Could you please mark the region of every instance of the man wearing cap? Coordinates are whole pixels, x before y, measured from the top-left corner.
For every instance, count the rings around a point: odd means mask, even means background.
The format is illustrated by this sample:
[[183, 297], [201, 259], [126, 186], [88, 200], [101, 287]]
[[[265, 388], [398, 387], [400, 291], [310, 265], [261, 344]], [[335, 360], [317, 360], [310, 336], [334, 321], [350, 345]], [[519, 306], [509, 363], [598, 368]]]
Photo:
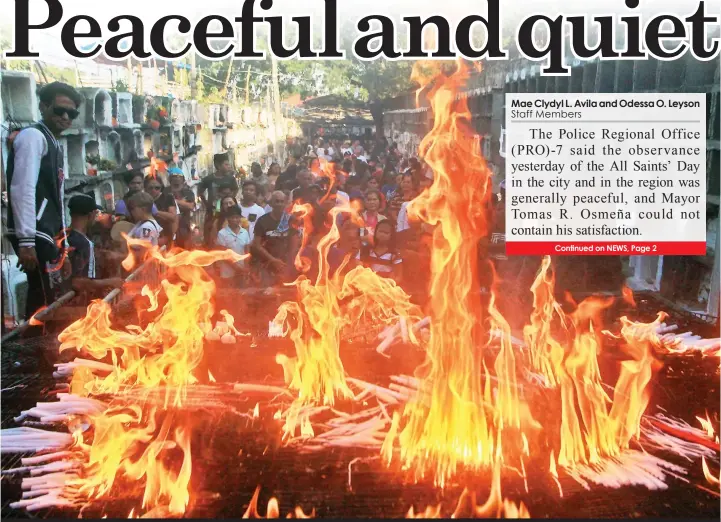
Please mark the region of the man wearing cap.
[[[108, 288], [120, 288], [123, 284], [123, 280], [118, 277], [103, 279], [97, 279], [98, 272], [96, 250], [92, 241], [88, 238], [87, 234], [90, 227], [94, 222], [101, 208], [96, 203], [93, 197], [84, 194], [73, 196], [68, 203], [71, 219], [70, 230], [67, 237], [69, 247], [68, 260], [72, 269], [72, 288], [82, 296], [81, 300], [86, 302]], [[101, 252], [111, 258], [119, 259], [110, 252]]]
[[237, 183], [233, 175], [228, 154], [223, 153], [214, 155], [214, 173], [202, 179], [198, 186], [198, 194], [206, 210], [206, 216], [204, 226], [204, 241], [207, 246], [211, 246], [215, 239], [212, 235], [212, 231], [213, 221], [212, 217], [215, 206], [220, 194], [219, 187], [227, 185], [231, 182], [235, 184], [237, 193]]
[[18, 266], [27, 274], [28, 290], [26, 305], [26, 318], [31, 318], [40, 307], [49, 305], [54, 299], [60, 283], [59, 276], [61, 272], [52, 265], [60, 260], [60, 250], [55, 242], [65, 227], [63, 206], [64, 180], [62, 151], [57, 138], [72, 125], [72, 121], [79, 116], [78, 109], [84, 99], [74, 88], [64, 83], [54, 82], [43, 87], [39, 94], [39, 105], [42, 121], [24, 129], [12, 137], [7, 163], [7, 178], [9, 209], [7, 234], [18, 257]]

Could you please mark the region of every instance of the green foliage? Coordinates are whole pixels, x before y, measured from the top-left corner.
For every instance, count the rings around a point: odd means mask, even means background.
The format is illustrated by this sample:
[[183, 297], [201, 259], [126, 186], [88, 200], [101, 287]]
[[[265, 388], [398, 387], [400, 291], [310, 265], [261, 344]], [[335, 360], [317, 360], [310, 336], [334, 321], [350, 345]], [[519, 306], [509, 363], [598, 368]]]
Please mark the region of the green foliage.
[[114, 88], [115, 92], [130, 92], [129, 89], [128, 83], [120, 79], [115, 82]]
[[86, 155], [86, 163], [96, 168], [97, 170], [102, 172], [115, 170], [117, 167], [116, 163], [111, 160], [100, 157], [96, 155]]
[[202, 101], [209, 104], [223, 104], [226, 100], [220, 91], [219, 87], [213, 86], [207, 89]]
[[101, 158], [98, 162], [97, 167], [99, 171], [112, 171], [116, 169], [117, 167], [116, 163], [114, 161], [103, 158]]

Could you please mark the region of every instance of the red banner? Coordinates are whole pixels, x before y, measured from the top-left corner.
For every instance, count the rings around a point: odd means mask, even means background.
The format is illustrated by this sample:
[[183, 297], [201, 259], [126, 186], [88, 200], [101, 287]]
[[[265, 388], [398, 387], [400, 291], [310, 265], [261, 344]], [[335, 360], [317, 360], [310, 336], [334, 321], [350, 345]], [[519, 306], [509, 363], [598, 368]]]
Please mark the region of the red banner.
[[506, 255], [510, 256], [519, 255], [619, 255], [623, 256], [630, 255], [669, 255], [702, 256], [706, 255], [706, 242], [614, 242], [610, 241], [604, 242], [527, 242], [506, 242]]

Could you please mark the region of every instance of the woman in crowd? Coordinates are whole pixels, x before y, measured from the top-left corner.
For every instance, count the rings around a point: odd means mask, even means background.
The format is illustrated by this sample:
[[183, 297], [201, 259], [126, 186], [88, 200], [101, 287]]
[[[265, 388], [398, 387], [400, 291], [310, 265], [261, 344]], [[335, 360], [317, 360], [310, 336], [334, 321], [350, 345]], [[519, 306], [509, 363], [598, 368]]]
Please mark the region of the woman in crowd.
[[396, 236], [393, 224], [389, 220], [385, 220], [378, 223], [375, 230], [373, 245], [364, 246], [358, 254], [356, 260], [360, 261], [365, 267], [369, 268], [382, 277], [392, 278], [396, 283], [400, 284], [402, 280], [402, 258], [396, 247]]
[[361, 231], [361, 235], [366, 239], [370, 242], [370, 239], [374, 237], [376, 228], [378, 223], [387, 219], [385, 216], [379, 213], [381, 202], [381, 193], [375, 189], [371, 189], [366, 192], [364, 200], [364, 207], [365, 209], [361, 215], [364, 223], [364, 227]]
[[367, 181], [365, 193], [366, 195], [370, 192], [377, 192], [380, 199], [378, 210], [381, 213], [385, 213], [387, 209], [387, 198], [381, 190], [381, 183], [383, 174], [381, 170], [379, 170]]
[[[131, 197], [135, 194], [143, 191], [144, 185], [144, 180], [145, 176], [141, 170], [133, 171], [127, 175], [126, 180], [128, 187], [128, 191], [121, 200], [117, 201], [115, 208], [115, 215], [120, 216], [132, 221], [132, 217], [129, 208], [128, 203]], [[153, 215], [157, 214], [157, 209], [154, 204], [153, 209]]]
[[418, 195], [417, 187], [415, 183], [413, 175], [410, 173], [404, 173], [401, 179], [399, 189], [390, 201], [388, 205], [388, 217], [397, 223], [403, 204], [412, 200]]
[[269, 181], [269, 185], [267, 188], [267, 192], [263, 194], [264, 198], [268, 199], [270, 195], [275, 189], [275, 185], [281, 173], [281, 166], [277, 162], [273, 162], [269, 167], [267, 173], [267, 177]]

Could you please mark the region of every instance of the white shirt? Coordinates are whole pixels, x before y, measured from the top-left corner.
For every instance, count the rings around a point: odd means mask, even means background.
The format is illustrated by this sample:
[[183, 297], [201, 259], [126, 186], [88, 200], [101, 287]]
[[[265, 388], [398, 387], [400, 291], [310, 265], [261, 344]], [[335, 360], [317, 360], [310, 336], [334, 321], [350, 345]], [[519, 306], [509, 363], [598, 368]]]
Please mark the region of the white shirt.
[[128, 235], [132, 238], [148, 241], [154, 246], [157, 246], [162, 228], [153, 218], [149, 220], [141, 221], [135, 225]]
[[[247, 247], [251, 241], [248, 231], [241, 227], [237, 235], [228, 225], [218, 233], [217, 242], [218, 245], [229, 249], [238, 254], [245, 255]], [[231, 278], [236, 274], [229, 262], [222, 262], [219, 264], [220, 270], [220, 277], [227, 279]], [[244, 262], [238, 260], [238, 264], [242, 266]]]
[[[265, 210], [256, 203], [251, 206], [243, 206], [241, 202], [240, 207], [242, 212], [242, 216], [249, 221], [249, 230], [248, 230], [251, 242], [254, 237], [254, 230], [255, 224], [259, 218], [265, 214]], [[254, 220], [251, 216], [255, 216]]]
[[409, 223], [408, 218], [407, 208], [408, 202], [404, 202], [402, 205], [400, 210], [398, 214], [396, 231], [399, 232], [410, 229], [411, 228]]

